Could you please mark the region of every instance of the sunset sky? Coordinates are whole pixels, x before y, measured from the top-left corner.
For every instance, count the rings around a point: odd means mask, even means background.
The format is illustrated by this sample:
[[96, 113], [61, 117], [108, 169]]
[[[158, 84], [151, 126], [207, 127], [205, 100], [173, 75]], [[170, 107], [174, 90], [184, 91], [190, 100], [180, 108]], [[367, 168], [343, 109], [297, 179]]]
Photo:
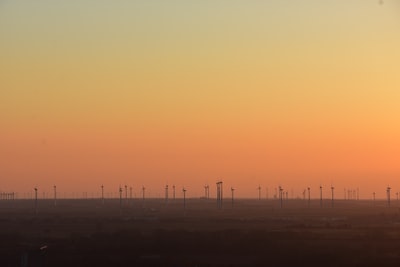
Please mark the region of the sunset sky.
[[187, 196], [197, 197], [203, 194], [203, 184], [211, 184], [211, 194], [215, 194], [215, 182], [222, 178], [226, 191], [233, 185], [238, 197], [256, 197], [258, 185], [269, 188], [269, 196], [279, 184], [297, 196], [309, 185], [315, 198], [320, 184], [325, 187], [327, 198], [331, 184], [337, 188], [337, 197], [342, 197], [344, 188], [360, 188], [360, 197], [371, 198], [373, 190], [383, 199], [387, 184], [400, 193], [400, 2], [395, 0], [341, 0], [289, 1], [229, 0], [174, 1], [155, 0], [131, 1], [22, 1], [0, 0], [0, 191], [30, 192], [36, 186], [42, 191], [50, 191], [54, 184], [63, 192], [99, 192], [102, 183], [108, 191], [117, 191], [119, 185], [129, 184], [138, 195], [141, 185], [146, 186], [150, 196], [160, 196], [166, 183], [187, 188]]

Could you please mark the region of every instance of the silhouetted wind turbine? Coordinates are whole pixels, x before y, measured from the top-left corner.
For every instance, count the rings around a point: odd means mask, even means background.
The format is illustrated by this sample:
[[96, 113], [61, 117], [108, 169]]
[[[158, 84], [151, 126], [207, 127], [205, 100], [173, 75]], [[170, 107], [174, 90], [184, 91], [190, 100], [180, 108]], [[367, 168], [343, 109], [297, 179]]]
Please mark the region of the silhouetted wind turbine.
[[128, 187], [125, 183], [124, 189], [125, 187], [125, 205], [127, 205], [128, 201]]
[[119, 192], [120, 206], [120, 213], [122, 213], [122, 194], [123, 190], [121, 186], [119, 186]]
[[186, 190], [183, 186], [182, 192], [183, 190], [183, 202], [184, 210], [186, 210]]
[[308, 207], [310, 207], [310, 199], [311, 201], [310, 194], [310, 187], [307, 188], [308, 192]]
[[223, 196], [223, 183], [224, 182], [220, 181], [216, 183], [217, 187], [217, 206], [220, 210], [222, 208]]
[[261, 200], [261, 187], [259, 184], [258, 191], [259, 195], [258, 193], [259, 196], [259, 200]]
[[37, 206], [38, 202], [38, 199], [37, 194], [38, 190], [35, 186], [34, 190], [35, 192], [35, 214], [39, 213], [38, 212], [38, 204]]
[[57, 206], [57, 196], [56, 185], [53, 186], [54, 192], [54, 206]]
[[104, 205], [104, 187], [105, 186], [101, 185], [101, 193], [102, 205]]
[[173, 199], [175, 202], [175, 185], [173, 185]]
[[165, 189], [165, 204], [168, 204], [168, 192], [169, 194], [168, 189], [168, 184], [166, 184]]
[[231, 186], [231, 190], [232, 204], [232, 209], [234, 205], [234, 190], [236, 190], [232, 187]]
[[207, 199], [210, 199], [210, 187], [207, 183]]
[[322, 207], [322, 185], [320, 185], [320, 207]]
[[391, 189], [388, 185], [387, 190], [387, 199], [388, 205], [390, 208], [390, 191]]
[[145, 197], [145, 188], [146, 187], [142, 186], [142, 199], [144, 205]]
[[331, 186], [331, 194], [332, 194], [331, 198], [332, 196], [331, 200], [332, 202], [331, 203], [332, 209], [334, 206], [334, 188], [335, 187]]
[[284, 207], [283, 206], [283, 193], [284, 195], [283, 189], [280, 185], [279, 187], [279, 192], [280, 204], [280, 208]]

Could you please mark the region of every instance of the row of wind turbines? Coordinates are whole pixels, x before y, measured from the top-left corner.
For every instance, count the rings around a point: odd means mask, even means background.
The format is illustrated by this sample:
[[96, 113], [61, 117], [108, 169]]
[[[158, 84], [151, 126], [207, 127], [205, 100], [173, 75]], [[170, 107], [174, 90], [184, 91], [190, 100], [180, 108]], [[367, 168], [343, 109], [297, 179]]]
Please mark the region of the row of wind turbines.
[[[129, 193], [129, 200], [134, 199], [132, 186], [122, 186], [120, 185], [118, 190], [120, 206], [122, 207], [124, 198], [126, 203], [128, 200], [128, 191]], [[289, 192], [284, 190], [282, 186], [278, 186], [275, 190], [275, 193], [272, 199], [279, 200], [279, 205], [282, 209], [284, 200], [289, 200]], [[221, 210], [223, 201], [223, 182], [219, 180], [216, 184], [216, 194], [217, 208]], [[344, 189], [344, 200], [359, 200], [359, 188], [354, 189]], [[0, 192], [0, 200], [12, 200], [16, 199], [16, 192]], [[302, 191], [303, 200], [307, 200], [309, 207], [311, 202], [311, 188], [307, 187]], [[387, 205], [391, 206], [391, 187], [387, 185], [386, 192]], [[330, 189], [330, 193], [331, 206], [334, 207], [335, 195], [335, 189], [331, 184]], [[210, 185], [204, 185], [204, 196], [201, 198], [210, 199]], [[323, 188], [321, 184], [319, 187], [319, 198], [320, 206], [323, 207]], [[170, 198], [169, 195], [169, 186], [168, 183], [165, 187], [165, 203], [168, 204]], [[53, 188], [54, 206], [57, 206], [57, 187], [55, 184]], [[38, 194], [38, 188], [34, 187], [35, 210], [37, 210]], [[186, 195], [187, 189], [182, 187], [183, 205], [186, 209]], [[101, 185], [101, 201], [104, 206], [105, 198], [104, 185]], [[146, 194], [146, 189], [143, 185], [141, 188], [141, 197], [144, 204]], [[235, 188], [231, 187], [230, 189], [231, 193], [231, 205], [234, 206], [234, 196]], [[172, 184], [172, 199], [176, 200], [176, 186]], [[261, 194], [262, 188], [259, 184], [258, 189], [258, 199], [262, 200]], [[372, 192], [372, 197], [374, 204], [376, 200], [376, 192]], [[266, 189], [266, 199], [269, 200], [268, 191], [268, 186]], [[397, 200], [399, 200], [399, 192], [396, 192]], [[87, 192], [85, 196], [87, 199]]]
[[[122, 210], [123, 205], [134, 198], [132, 186], [127, 185], [123, 186], [120, 185], [118, 189], [120, 207]], [[289, 192], [284, 190], [283, 186], [279, 186], [275, 189], [275, 193], [273, 199], [278, 200], [280, 208], [282, 208], [284, 201], [289, 199]], [[222, 209], [223, 203], [223, 182], [219, 180], [216, 184], [216, 200], [218, 209]], [[359, 200], [359, 188], [349, 190], [344, 189], [344, 200]], [[307, 187], [302, 191], [303, 200], [307, 201], [309, 208], [311, 204], [311, 188]], [[334, 207], [335, 199], [335, 186], [330, 186], [330, 193], [331, 207]], [[391, 187], [387, 185], [386, 194], [387, 205], [391, 206]], [[204, 185], [204, 194], [203, 199], [210, 199], [210, 185]], [[165, 187], [165, 202], [167, 205], [170, 200], [170, 188], [168, 184]], [[38, 201], [38, 189], [36, 186], [34, 189], [35, 213], [37, 213]], [[100, 185], [101, 193], [101, 202], [104, 206], [106, 200], [104, 189], [105, 189], [104, 185]], [[323, 207], [323, 188], [321, 184], [319, 187], [319, 198], [320, 206]], [[186, 196], [187, 188], [182, 187], [183, 208], [186, 209]], [[54, 206], [57, 206], [57, 186], [54, 184], [53, 189]], [[7, 196], [3, 199], [15, 199], [14, 193], [0, 193], [0, 196]], [[141, 188], [141, 197], [144, 205], [146, 194], [146, 189], [143, 185]], [[231, 187], [230, 189], [231, 195], [231, 204], [233, 208], [235, 200], [234, 197], [235, 188]], [[172, 184], [172, 200], [176, 200], [177, 196], [176, 191], [176, 186]], [[259, 184], [258, 189], [258, 200], [262, 199], [261, 194], [262, 188]], [[376, 192], [372, 192], [372, 201], [375, 203], [376, 199]], [[266, 198], [268, 201], [268, 188], [266, 188]], [[399, 194], [397, 191], [396, 196], [399, 201]]]

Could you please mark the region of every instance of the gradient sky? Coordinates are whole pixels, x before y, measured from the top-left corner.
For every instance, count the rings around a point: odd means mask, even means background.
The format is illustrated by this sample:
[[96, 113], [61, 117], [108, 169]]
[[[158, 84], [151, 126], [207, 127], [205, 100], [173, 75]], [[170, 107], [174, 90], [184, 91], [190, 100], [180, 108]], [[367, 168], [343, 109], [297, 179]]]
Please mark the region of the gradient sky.
[[331, 183], [338, 189], [337, 196], [343, 196], [343, 188], [360, 188], [360, 197], [371, 198], [373, 190], [383, 199], [388, 184], [397, 192], [400, 187], [400, 2], [385, 0], [382, 6], [378, 0], [233, 1], [166, 1], [162, 0], [126, 1], [16, 1], [0, 0], [0, 190], [27, 192], [37, 185], [42, 191], [50, 191], [55, 183], [61, 192], [96, 192], [103, 183], [108, 191], [117, 191], [119, 184], [133, 186], [135, 193], [145, 184], [151, 197], [161, 194], [166, 183], [188, 188], [188, 196], [201, 196], [204, 183], [211, 183], [213, 195], [215, 182], [221, 177], [225, 183], [225, 188], [236, 187], [238, 196], [257, 196], [258, 185], [272, 189], [280, 185], [300, 196], [304, 187], [311, 186], [314, 197], [321, 183], [327, 190]]

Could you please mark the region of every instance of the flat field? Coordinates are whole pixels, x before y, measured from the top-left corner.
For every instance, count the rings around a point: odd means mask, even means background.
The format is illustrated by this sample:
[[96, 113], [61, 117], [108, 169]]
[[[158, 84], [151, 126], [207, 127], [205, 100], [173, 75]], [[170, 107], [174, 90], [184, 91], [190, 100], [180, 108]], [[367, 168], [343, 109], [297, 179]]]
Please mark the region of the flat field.
[[119, 199], [106, 199], [104, 205], [100, 199], [58, 199], [56, 207], [53, 200], [39, 198], [35, 214], [35, 200], [0, 200], [0, 266], [185, 266], [353, 266], [400, 266], [400, 210], [398, 201], [392, 201], [390, 208], [384, 200], [374, 202], [365, 200], [337, 200], [332, 208], [330, 200], [324, 200], [321, 208], [319, 199], [309, 201], [300, 199], [284, 200], [282, 208], [278, 200], [237, 199], [232, 206], [231, 199], [224, 199], [222, 210], [218, 209], [216, 199], [186, 199], [186, 210], [181, 199], [171, 200], [167, 203], [162, 199], [123, 199], [121, 204]]

